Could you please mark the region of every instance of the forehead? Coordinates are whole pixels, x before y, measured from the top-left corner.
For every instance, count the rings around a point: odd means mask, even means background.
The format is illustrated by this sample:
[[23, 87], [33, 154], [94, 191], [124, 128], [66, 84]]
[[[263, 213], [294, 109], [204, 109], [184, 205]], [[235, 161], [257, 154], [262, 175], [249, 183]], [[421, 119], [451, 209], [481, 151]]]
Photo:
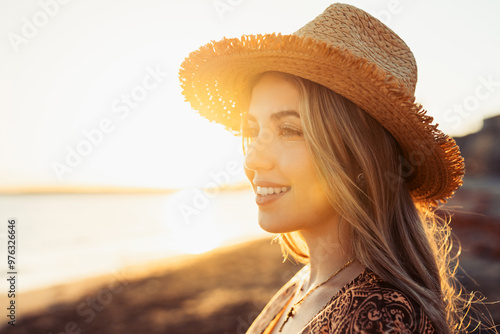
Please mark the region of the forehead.
[[286, 110], [293, 110], [298, 112], [299, 101], [300, 97], [298, 88], [284, 75], [276, 73], [265, 73], [258, 79], [253, 87], [250, 102], [248, 113], [250, 118], [255, 118], [269, 116], [274, 113]]

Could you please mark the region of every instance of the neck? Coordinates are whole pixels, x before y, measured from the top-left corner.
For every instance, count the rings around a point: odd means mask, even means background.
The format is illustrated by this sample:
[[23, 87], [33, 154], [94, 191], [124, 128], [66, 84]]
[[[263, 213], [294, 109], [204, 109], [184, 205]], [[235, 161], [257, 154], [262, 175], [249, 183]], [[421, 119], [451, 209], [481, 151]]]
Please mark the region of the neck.
[[[353, 258], [352, 254], [341, 247], [337, 224], [323, 224], [315, 226], [314, 230], [302, 230], [301, 232], [309, 248], [310, 262], [310, 276], [305, 287], [306, 291], [310, 289], [326, 280]], [[346, 282], [342, 282], [346, 279], [341, 279], [343, 276], [349, 278], [358, 271], [360, 264], [355, 261], [338, 275], [338, 281], [344, 284], [348, 283], [351, 279]], [[353, 266], [357, 268], [355, 271], [352, 270]]]

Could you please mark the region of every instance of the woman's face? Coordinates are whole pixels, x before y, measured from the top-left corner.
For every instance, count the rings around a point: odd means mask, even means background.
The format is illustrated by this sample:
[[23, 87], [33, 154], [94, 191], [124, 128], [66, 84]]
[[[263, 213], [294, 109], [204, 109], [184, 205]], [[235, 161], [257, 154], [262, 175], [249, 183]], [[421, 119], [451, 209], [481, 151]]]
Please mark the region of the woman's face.
[[299, 91], [293, 84], [278, 74], [269, 73], [262, 76], [253, 88], [249, 110], [246, 116], [246, 127], [244, 135], [252, 138], [253, 143], [246, 153], [245, 162], [245, 172], [256, 194], [256, 202], [259, 208], [259, 224], [265, 230], [271, 233], [280, 233], [311, 230], [322, 225], [336, 223], [338, 216], [331, 206], [314, 169], [312, 157], [306, 146], [299, 114]]

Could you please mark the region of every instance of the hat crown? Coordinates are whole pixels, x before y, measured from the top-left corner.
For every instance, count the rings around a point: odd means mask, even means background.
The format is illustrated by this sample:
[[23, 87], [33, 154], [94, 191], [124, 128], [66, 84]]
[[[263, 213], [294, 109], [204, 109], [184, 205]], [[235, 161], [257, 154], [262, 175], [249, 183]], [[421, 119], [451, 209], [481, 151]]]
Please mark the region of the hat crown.
[[372, 64], [381, 69], [406, 87], [408, 93], [414, 95], [417, 78], [417, 68], [415, 59], [410, 49], [400, 37], [379, 20], [367, 13], [351, 5], [336, 3], [331, 5], [321, 14], [297, 31], [293, 35], [322, 41], [335, 48], [340, 49]]

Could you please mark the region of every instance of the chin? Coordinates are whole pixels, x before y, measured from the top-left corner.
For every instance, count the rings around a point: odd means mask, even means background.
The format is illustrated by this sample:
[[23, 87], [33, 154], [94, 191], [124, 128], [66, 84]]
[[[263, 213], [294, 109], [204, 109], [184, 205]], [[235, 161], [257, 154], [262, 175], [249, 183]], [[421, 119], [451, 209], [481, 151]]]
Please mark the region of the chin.
[[282, 233], [284, 233], [276, 226], [272, 224], [266, 224], [259, 221], [259, 226], [265, 231], [269, 233], [277, 234]]
[[294, 228], [293, 228], [281, 220], [276, 218], [277, 217], [268, 217], [264, 214], [259, 213], [259, 217], [258, 219], [259, 225], [265, 232], [276, 234], [292, 232], [299, 230]]

